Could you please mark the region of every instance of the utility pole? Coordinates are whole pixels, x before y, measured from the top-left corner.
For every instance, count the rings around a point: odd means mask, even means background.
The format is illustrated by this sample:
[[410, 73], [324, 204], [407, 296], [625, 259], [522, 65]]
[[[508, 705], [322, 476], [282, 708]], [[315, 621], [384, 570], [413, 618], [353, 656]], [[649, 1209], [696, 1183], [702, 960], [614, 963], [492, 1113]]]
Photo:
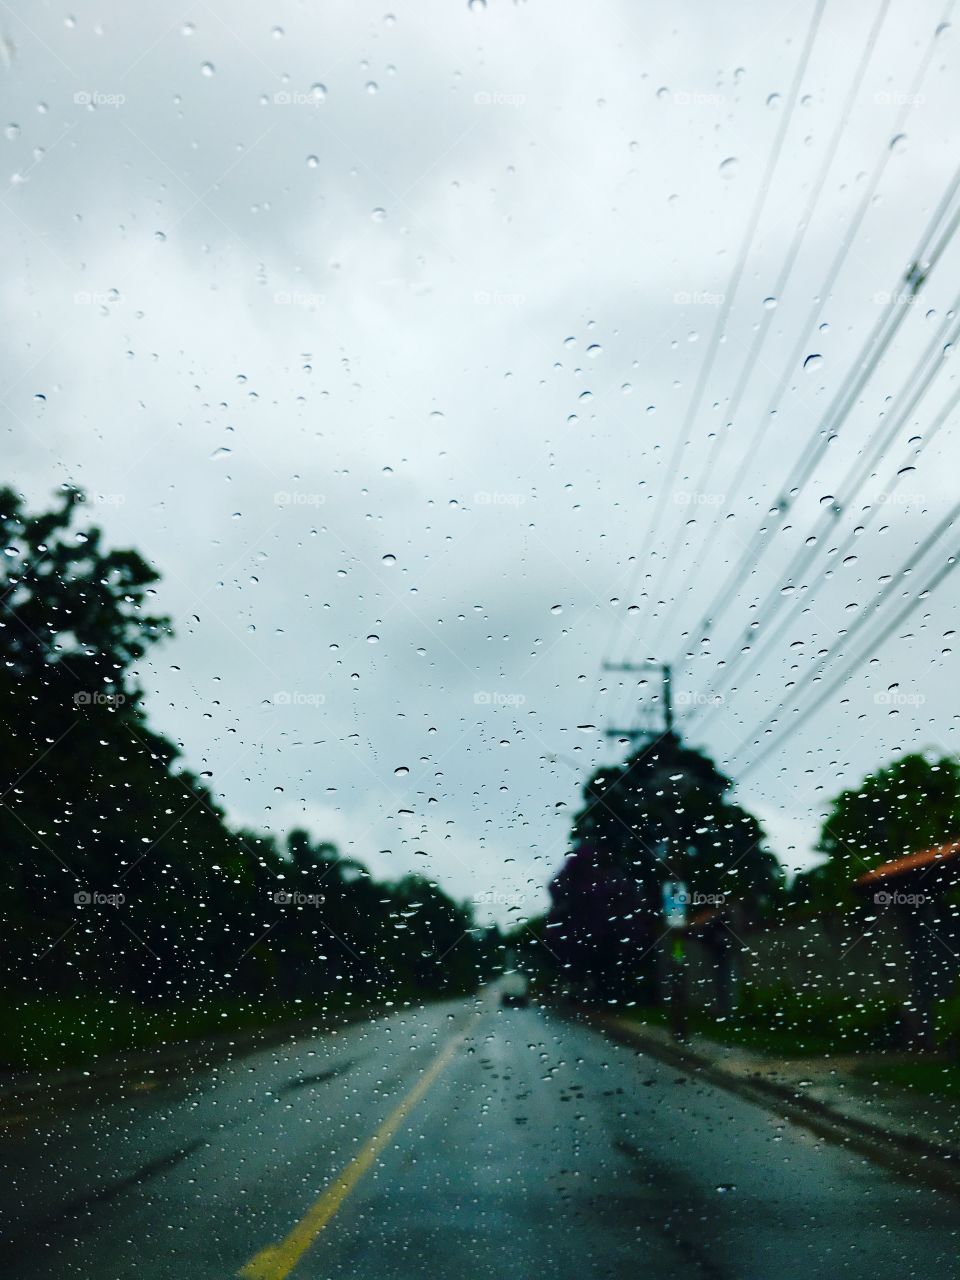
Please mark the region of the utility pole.
[[[657, 858], [663, 875], [668, 876], [661, 884], [664, 917], [668, 942], [665, 956], [658, 967], [665, 978], [665, 993], [671, 1033], [676, 1040], [685, 1040], [687, 1032], [687, 990], [685, 942], [688, 894], [686, 885], [673, 877], [669, 869], [670, 840], [665, 837], [658, 843]], [[674, 734], [674, 723], [671, 664], [648, 661], [644, 663], [603, 663], [603, 670], [640, 675], [654, 669], [659, 669], [662, 707], [662, 729], [609, 729], [605, 731], [608, 737], [627, 738], [634, 746], [646, 738], [648, 747], [659, 739]]]
[[649, 661], [641, 664], [627, 662], [621, 663], [604, 662], [602, 666], [604, 671], [638, 674], [644, 674], [652, 668], [659, 668], [661, 679], [661, 698], [663, 710], [663, 729], [660, 733], [654, 730], [637, 728], [625, 729], [610, 728], [604, 731], [607, 737], [625, 738], [636, 741], [646, 738], [657, 738], [663, 733], [673, 733], [674, 723], [672, 696], [672, 668], [670, 664], [661, 664]]

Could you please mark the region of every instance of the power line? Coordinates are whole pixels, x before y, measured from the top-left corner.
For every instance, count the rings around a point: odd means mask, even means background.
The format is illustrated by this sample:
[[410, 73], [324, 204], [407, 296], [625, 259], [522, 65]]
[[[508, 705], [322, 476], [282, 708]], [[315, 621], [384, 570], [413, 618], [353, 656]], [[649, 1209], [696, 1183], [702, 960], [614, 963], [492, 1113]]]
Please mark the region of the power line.
[[[922, 599], [932, 594], [958, 563], [958, 553], [948, 560], [921, 591], [905, 605], [876, 638], [871, 648], [879, 648]], [[851, 671], [863, 661], [862, 653], [851, 661], [820, 694], [775, 740], [773, 745], [778, 746], [812, 716], [843, 682]], [[740, 778], [750, 772], [760, 763], [763, 756], [759, 755], [739, 770]]]
[[[825, 184], [862, 83], [882, 26], [889, 9], [890, 0], [882, 1], [848, 89], [837, 123], [824, 155], [818, 175], [796, 227], [792, 241], [770, 293], [777, 303], [783, 295]], [[733, 422], [759, 357], [773, 314], [772, 310], [764, 308], [756, 332], [726, 413], [727, 421]], [[702, 491], [717, 462], [724, 443], [729, 438], [727, 432], [717, 432], [693, 492]], [[673, 561], [684, 534], [685, 525], [681, 522], [665, 560], [668, 565]], [[681, 606], [678, 598], [662, 626], [660, 634], [664, 639], [670, 634], [672, 622]], [[702, 566], [703, 559], [694, 560], [693, 577]], [[808, 317], [808, 328], [813, 322], [821, 304], [817, 301], [812, 319]], [[791, 373], [796, 366], [796, 356], [786, 366]], [[887, 146], [884, 151], [884, 166], [890, 153]], [[752, 457], [752, 447], [746, 457]], [[849, 236], [844, 251], [849, 245]]]
[[[797, 342], [784, 368], [784, 372], [765, 412], [760, 419], [745, 456], [749, 460], [754, 456], [762, 434], [773, 414], [777, 411], [790, 379], [794, 375], [808, 343], [808, 333], [815, 323], [822, 307], [822, 300], [829, 297], [874, 197], [891, 154], [889, 145], [885, 145], [836, 254], [818, 290]], [[893, 127], [894, 134], [900, 132], [912, 105], [916, 101], [935, 49], [938, 36], [955, 4], [950, 0], [930, 41]], [[701, 632], [708, 626], [720, 602], [729, 597], [731, 587], [738, 581], [753, 557], [749, 543], [738, 564], [715, 595], [694, 631]], [[690, 595], [694, 581], [703, 567], [703, 557], [684, 581], [684, 592], [677, 602], [680, 606]], [[731, 504], [745, 476], [745, 468], [735, 480], [727, 499]]]
[[[796, 495], [811, 476], [820, 458], [850, 413], [910, 310], [909, 306], [938, 262], [960, 223], [960, 207], [927, 258], [924, 251], [927, 242], [933, 238], [960, 185], [960, 169], [958, 169], [922, 238], [912, 264], [903, 278], [904, 293], [892, 292], [890, 301], [877, 322], [821, 421], [805, 452], [795, 465], [795, 472], [788, 479], [774, 508], [782, 515], [789, 509]], [[727, 605], [735, 596], [748, 565], [756, 565], [771, 544], [762, 542], [752, 545], [768, 530], [762, 524], [712, 600], [697, 630], [708, 630], [719, 605]], [[678, 668], [686, 662], [675, 663]], [[927, 266], [921, 266], [926, 257]]]
[[[685, 437], [697, 412], [744, 269], [782, 150], [784, 141], [793, 113], [825, 6], [826, 0], [817, 0], [788, 96], [788, 103], [780, 121], [737, 257], [699, 374], [667, 470], [668, 477], [675, 472]], [[663, 506], [671, 485], [664, 483], [650, 528], [655, 531], [661, 519]], [[612, 650], [622, 624], [623, 615], [619, 615], [614, 624], [607, 651]], [[643, 568], [639, 563], [625, 594], [632, 594]]]
[[[915, 568], [942, 536], [960, 517], [960, 502], [958, 502], [927, 536], [899, 570], [881, 590], [873, 601], [861, 610], [852, 624], [843, 634], [843, 643], [847, 646], [868, 620], [872, 619], [892, 593], [902, 585], [902, 579]], [[777, 718], [784, 709], [796, 700], [805, 685], [815, 680], [828, 664], [831, 656], [829, 652], [824, 655], [816, 666], [808, 670], [790, 692], [766, 718], [746, 736], [728, 759], [733, 759], [752, 745], [767, 726], [776, 723]]]
[[[943, 366], [945, 335], [948, 347], [960, 338], [960, 318], [953, 323], [952, 331], [947, 334], [951, 322], [948, 317], [942, 324], [898, 397], [904, 396], [915, 377], [919, 383], [910, 399], [898, 413], [892, 415], [886, 428], [865, 456], [855, 461], [843, 484], [844, 500], [836, 502], [825, 515], [820, 526], [798, 550], [783, 576], [783, 582], [798, 584], [818, 553], [821, 539], [869, 477], [876, 462], [884, 456], [896, 435], [909, 419]], [[738, 652], [710, 688], [710, 692], [717, 692], [731, 683], [743, 661], [756, 658], [773, 646], [793, 619], [789, 611], [775, 630], [765, 634], [759, 650], [754, 651], [747, 645]], [[761, 612], [766, 625], [787, 600], [780, 592], [771, 595]], [[936, 422], [933, 434], [940, 428], [949, 410], [958, 402], [955, 395]], [[703, 714], [709, 716], [717, 704], [709, 701], [702, 710], [696, 707], [690, 715]], [[842, 554], [857, 535], [850, 533], [838, 554]], [[947, 316], [955, 316], [960, 300], [959, 294]], [[929, 362], [929, 367], [923, 376], [918, 376], [923, 364]], [[875, 516], [875, 507], [864, 524], [869, 524]], [[899, 478], [899, 472], [892, 482], [895, 488]]]
[[787, 108], [784, 113], [771, 150], [765, 172], [755, 200], [738, 256], [699, 374], [668, 465], [666, 481], [661, 489], [651, 528], [655, 532], [659, 524], [685, 442], [685, 438], [692, 425], [709, 378], [757, 228], [770, 188], [774, 171], [781, 155], [784, 141], [796, 104], [802, 79], [806, 72], [813, 44], [825, 5], [825, 0], [817, 0], [803, 50], [790, 88]]

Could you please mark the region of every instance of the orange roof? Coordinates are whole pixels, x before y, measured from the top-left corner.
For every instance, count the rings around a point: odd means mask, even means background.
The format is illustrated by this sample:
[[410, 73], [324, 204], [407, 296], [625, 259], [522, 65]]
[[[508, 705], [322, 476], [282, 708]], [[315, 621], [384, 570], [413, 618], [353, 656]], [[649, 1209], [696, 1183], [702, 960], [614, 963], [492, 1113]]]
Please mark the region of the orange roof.
[[954, 841], [923, 851], [904, 856], [885, 863], [857, 878], [855, 884], [860, 885], [869, 884], [881, 880], [904, 874], [912, 870], [960, 856], [960, 841]]

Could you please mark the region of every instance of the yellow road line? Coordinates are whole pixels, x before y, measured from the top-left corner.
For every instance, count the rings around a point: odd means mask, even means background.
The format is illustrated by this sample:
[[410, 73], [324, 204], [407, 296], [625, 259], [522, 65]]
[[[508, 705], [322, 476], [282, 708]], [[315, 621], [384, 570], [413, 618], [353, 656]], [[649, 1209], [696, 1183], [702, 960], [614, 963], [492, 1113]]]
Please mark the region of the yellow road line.
[[245, 1280], [284, 1280], [318, 1236], [330, 1222], [362, 1177], [373, 1165], [411, 1111], [422, 1099], [451, 1059], [466, 1036], [465, 1030], [453, 1038], [360, 1151], [340, 1173], [281, 1242], [264, 1247], [237, 1274]]

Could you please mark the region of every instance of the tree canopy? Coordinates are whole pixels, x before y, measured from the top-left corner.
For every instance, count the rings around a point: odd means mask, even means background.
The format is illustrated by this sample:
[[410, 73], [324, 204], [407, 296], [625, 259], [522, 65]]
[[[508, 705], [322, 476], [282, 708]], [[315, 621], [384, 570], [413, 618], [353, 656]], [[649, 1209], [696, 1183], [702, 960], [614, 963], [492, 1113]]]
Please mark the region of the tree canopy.
[[866, 776], [859, 787], [841, 791], [832, 802], [821, 829], [818, 851], [825, 856], [825, 862], [796, 878], [792, 895], [797, 902], [826, 907], [852, 902], [852, 885], [857, 877], [885, 862], [960, 838], [960, 764], [953, 757], [939, 757], [934, 753], [911, 753]]
[[452, 901], [439, 887], [418, 876], [378, 885], [359, 862], [341, 858], [333, 845], [296, 829], [285, 838], [233, 828], [208, 783], [186, 765], [176, 744], [149, 728], [134, 664], [170, 631], [169, 621], [151, 611], [157, 574], [136, 551], [108, 549], [98, 528], [73, 528], [86, 509], [81, 492], [65, 487], [51, 512], [31, 516], [20, 496], [3, 487], [0, 508], [4, 553], [0, 579], [0, 837], [10, 933], [6, 950], [8, 983], [61, 992], [90, 983], [155, 1001], [184, 991], [252, 994], [281, 998], [335, 995], [361, 1001], [397, 992], [465, 990], [475, 985], [485, 939], [467, 908]]
[[638, 749], [622, 764], [598, 769], [584, 786], [583, 805], [574, 817], [568, 858], [551, 884], [551, 944], [571, 970], [604, 991], [628, 988], [640, 978], [640, 967], [662, 929], [662, 884], [667, 880], [682, 880], [693, 895], [729, 899], [754, 912], [768, 909], [782, 889], [782, 872], [757, 819], [729, 798], [731, 783], [705, 754], [683, 744], [675, 733], [667, 733]]

